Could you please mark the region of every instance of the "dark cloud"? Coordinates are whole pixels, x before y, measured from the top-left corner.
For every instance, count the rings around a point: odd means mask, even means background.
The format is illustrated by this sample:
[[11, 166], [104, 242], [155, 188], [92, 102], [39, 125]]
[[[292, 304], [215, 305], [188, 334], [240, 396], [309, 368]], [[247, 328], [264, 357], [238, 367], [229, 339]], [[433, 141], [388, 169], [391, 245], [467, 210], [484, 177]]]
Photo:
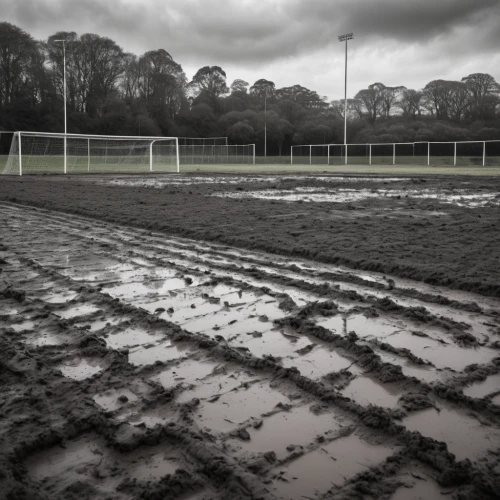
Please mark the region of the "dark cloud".
[[[303, 77], [301, 83], [308, 86], [308, 81], [321, 81], [321, 75], [312, 74], [319, 67], [325, 73], [333, 71], [322, 60], [330, 50], [330, 63], [339, 63], [343, 54], [336, 35], [354, 30], [356, 38], [352, 46], [359, 55], [365, 55], [364, 68], [368, 85], [373, 80], [382, 80], [376, 69], [386, 58], [402, 61], [409, 58], [432, 69], [441, 68], [451, 75], [457, 67], [469, 68], [471, 62], [466, 57], [474, 57], [478, 61], [487, 61], [488, 55], [497, 54], [500, 41], [500, 0], [226, 0], [222, 1], [186, 0], [0, 0], [0, 8], [4, 19], [18, 25], [38, 38], [45, 38], [57, 31], [93, 32], [114, 39], [128, 51], [138, 53], [157, 48], [166, 48], [183, 67], [193, 68], [208, 64], [217, 64], [240, 72], [248, 78], [255, 70], [255, 79], [266, 76], [264, 69], [275, 74], [277, 67], [294, 76], [307, 74], [304, 65], [309, 68], [309, 76]], [[493, 68], [485, 67], [477, 70], [494, 73]], [[411, 73], [403, 79], [413, 79]]]

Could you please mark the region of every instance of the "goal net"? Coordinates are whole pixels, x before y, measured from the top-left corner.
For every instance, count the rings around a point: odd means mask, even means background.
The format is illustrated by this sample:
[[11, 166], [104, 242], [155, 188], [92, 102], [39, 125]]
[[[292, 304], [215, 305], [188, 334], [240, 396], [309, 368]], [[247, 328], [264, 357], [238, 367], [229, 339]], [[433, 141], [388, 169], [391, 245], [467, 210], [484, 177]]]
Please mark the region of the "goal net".
[[228, 137], [207, 137], [203, 138], [195, 137], [178, 137], [179, 146], [202, 146], [223, 145], [228, 146]]
[[255, 164], [255, 144], [247, 145], [179, 145], [179, 155], [181, 165], [191, 166], [204, 165], [244, 165]]
[[16, 132], [13, 137], [9, 155], [2, 174], [75, 173], [164, 172], [179, 172], [179, 151], [177, 138], [150, 137], [102, 136], [93, 135]]

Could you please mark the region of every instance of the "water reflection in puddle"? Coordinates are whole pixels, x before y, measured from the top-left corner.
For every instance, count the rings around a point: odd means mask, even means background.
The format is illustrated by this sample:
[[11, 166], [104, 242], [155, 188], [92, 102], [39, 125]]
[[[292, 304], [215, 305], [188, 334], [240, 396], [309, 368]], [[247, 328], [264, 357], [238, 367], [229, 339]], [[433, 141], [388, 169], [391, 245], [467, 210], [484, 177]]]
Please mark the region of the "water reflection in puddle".
[[490, 394], [495, 393], [500, 391], [500, 372], [499, 374], [491, 375], [483, 381], [474, 382], [473, 384], [463, 389], [464, 394], [471, 397], [480, 398], [484, 397]]
[[363, 200], [372, 199], [406, 197], [418, 199], [431, 199], [443, 203], [454, 204], [458, 206], [472, 208], [481, 207], [487, 205], [499, 205], [498, 193], [481, 193], [458, 189], [454, 190], [454, 194], [445, 191], [425, 189], [414, 190], [360, 189], [353, 189], [322, 187], [300, 187], [293, 189], [271, 189], [263, 191], [256, 191], [220, 192], [209, 195], [226, 198], [249, 198], [295, 202], [340, 203], [351, 203]]
[[390, 384], [383, 384], [368, 377], [357, 377], [348, 384], [346, 388], [341, 391], [343, 395], [348, 397], [360, 404], [364, 406], [371, 404], [383, 407], [394, 408], [401, 394], [401, 390]]
[[444, 441], [448, 446], [449, 451], [455, 454], [458, 461], [466, 458], [475, 459], [486, 455], [489, 449], [498, 449], [500, 445], [500, 430], [489, 426], [483, 426], [478, 420], [463, 413], [441, 406], [439, 412], [432, 408], [411, 414], [403, 420], [403, 424], [410, 430], [416, 430], [425, 436], [431, 437], [439, 441]]
[[94, 359], [77, 358], [67, 361], [58, 367], [60, 369], [64, 376], [77, 380], [82, 380], [88, 378], [93, 375], [99, 372], [104, 368], [100, 360]]
[[497, 356], [497, 352], [486, 347], [470, 348], [463, 348], [451, 343], [451, 337], [448, 344], [444, 345], [431, 338], [417, 336], [405, 331], [388, 337], [385, 341], [395, 347], [400, 348], [407, 348], [414, 354], [423, 359], [432, 362], [437, 368], [450, 368], [461, 372], [465, 367], [471, 364], [476, 363], [482, 364], [487, 363]]
[[85, 316], [94, 313], [100, 309], [92, 304], [85, 304], [83, 305], [79, 305], [63, 310], [58, 311], [54, 313], [56, 315], [64, 319], [69, 319], [81, 316]]
[[287, 447], [291, 445], [304, 447], [314, 442], [319, 435], [324, 437], [339, 430], [340, 426], [332, 413], [316, 414], [312, 413], [308, 407], [297, 407], [288, 411], [280, 412], [264, 418], [261, 426], [257, 429], [249, 427], [250, 440], [241, 442], [242, 451], [262, 452], [274, 451], [280, 459], [289, 453]]
[[319, 494], [324, 493], [334, 485], [342, 485], [347, 479], [360, 472], [367, 470], [372, 466], [378, 465], [393, 453], [392, 449], [377, 445], [371, 445], [361, 440], [358, 436], [352, 435], [347, 437], [338, 439], [291, 462], [287, 467], [282, 469], [285, 474], [281, 474], [281, 480], [275, 480], [273, 484], [275, 491], [281, 498], [295, 500], [314, 497]]
[[174, 344], [168, 340], [151, 346], [141, 346], [134, 348], [129, 351], [128, 358], [130, 363], [137, 366], [154, 364], [155, 362], [160, 361], [164, 362], [178, 359], [189, 354], [191, 351], [187, 346], [183, 346], [180, 344]]
[[160, 336], [156, 334], [149, 333], [141, 328], [135, 328], [131, 327], [123, 331], [110, 333], [105, 338], [107, 345], [113, 349], [117, 349], [147, 344], [157, 341]]
[[286, 398], [280, 393], [272, 389], [268, 386], [267, 382], [254, 384], [248, 389], [242, 388], [232, 391], [223, 395], [214, 402], [205, 401], [195, 410], [195, 414], [198, 418], [201, 426], [206, 427], [214, 431], [226, 432], [236, 427], [251, 417], [259, 417], [263, 413], [271, 411], [279, 402], [287, 402]]
[[309, 354], [301, 355], [291, 358], [283, 358], [282, 365], [288, 368], [294, 367], [298, 369], [302, 375], [313, 379], [317, 379], [330, 373], [345, 369], [353, 365], [352, 361], [339, 355], [334, 351], [322, 346], [316, 346]]

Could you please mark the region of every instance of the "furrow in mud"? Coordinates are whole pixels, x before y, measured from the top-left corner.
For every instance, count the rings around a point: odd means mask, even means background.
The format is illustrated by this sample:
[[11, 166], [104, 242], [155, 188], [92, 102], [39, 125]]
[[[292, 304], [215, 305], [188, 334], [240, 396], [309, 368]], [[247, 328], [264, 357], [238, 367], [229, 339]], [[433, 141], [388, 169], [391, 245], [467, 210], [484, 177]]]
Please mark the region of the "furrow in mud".
[[[3, 423], [0, 427], [3, 446], [0, 461], [9, 493], [25, 498], [348, 498], [370, 485], [370, 493], [380, 498], [400, 498], [403, 486], [419, 493], [423, 483], [408, 477], [408, 470], [421, 469], [431, 476], [427, 499], [441, 498], [443, 490], [465, 498], [494, 498], [499, 486], [500, 408], [493, 378], [500, 370], [498, 343], [499, 324], [494, 298], [468, 309], [478, 296], [462, 293], [457, 305], [413, 297], [409, 306], [387, 288], [385, 296], [383, 287], [363, 286], [364, 278], [335, 281], [336, 273], [325, 275], [324, 265], [300, 262], [292, 269], [264, 254], [246, 253], [241, 266], [239, 250], [183, 240], [161, 242], [161, 237], [103, 223], [3, 205], [0, 287], [2, 361]], [[449, 297], [450, 291], [433, 289], [432, 297]], [[336, 289], [353, 283], [360, 291]], [[393, 279], [376, 276], [377, 283]]]

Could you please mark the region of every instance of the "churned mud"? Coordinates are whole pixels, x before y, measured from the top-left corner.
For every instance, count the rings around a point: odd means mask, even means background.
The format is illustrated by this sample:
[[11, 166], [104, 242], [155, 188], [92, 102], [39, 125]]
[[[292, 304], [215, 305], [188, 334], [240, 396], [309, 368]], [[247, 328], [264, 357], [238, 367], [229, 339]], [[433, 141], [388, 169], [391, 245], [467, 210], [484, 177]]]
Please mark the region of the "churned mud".
[[10, 203], [2, 203], [0, 262], [0, 444], [0, 485], [4, 498], [29, 499], [366, 499], [449, 498], [462, 499], [495, 499], [500, 491], [500, 299], [384, 274], [191, 239]]
[[294, 258], [302, 258], [410, 279], [455, 289], [500, 297], [500, 227], [498, 223], [500, 206], [500, 177], [386, 177], [314, 175], [155, 175], [89, 176], [44, 176], [4, 177], [0, 185], [0, 200], [30, 205], [161, 232], [166, 234], [225, 244], [242, 249], [258, 250]]

